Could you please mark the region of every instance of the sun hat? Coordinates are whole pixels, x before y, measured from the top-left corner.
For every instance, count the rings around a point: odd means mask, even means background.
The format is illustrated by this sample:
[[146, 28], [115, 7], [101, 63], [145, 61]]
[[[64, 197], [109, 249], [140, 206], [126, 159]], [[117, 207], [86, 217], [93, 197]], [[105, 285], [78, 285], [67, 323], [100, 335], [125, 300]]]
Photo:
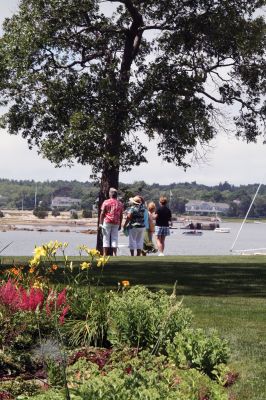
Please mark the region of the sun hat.
[[131, 203], [138, 205], [142, 204], [142, 200], [140, 196], [137, 195], [137, 196], [130, 198], [129, 201]]
[[113, 188], [111, 188], [110, 187], [109, 192], [117, 192], [117, 189]]

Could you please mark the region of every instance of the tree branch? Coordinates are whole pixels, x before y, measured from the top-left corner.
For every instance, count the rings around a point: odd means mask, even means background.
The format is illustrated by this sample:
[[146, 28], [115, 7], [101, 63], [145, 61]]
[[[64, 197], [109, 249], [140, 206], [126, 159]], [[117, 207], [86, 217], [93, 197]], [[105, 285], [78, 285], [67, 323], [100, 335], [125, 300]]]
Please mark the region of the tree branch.
[[129, 73], [132, 63], [134, 59], [138, 53], [142, 37], [142, 32], [139, 32], [139, 27], [143, 26], [143, 20], [142, 16], [131, 0], [124, 0], [123, 2], [125, 6], [130, 14], [132, 18], [132, 23], [128, 31], [125, 43], [124, 52], [121, 64], [121, 68], [120, 70], [122, 79], [128, 82], [129, 78]]
[[76, 60], [68, 64], [62, 65], [58, 63], [58, 62], [55, 58], [54, 53], [49, 49], [44, 49], [50, 54], [50, 58], [55, 68], [60, 69], [69, 69], [75, 66], [75, 65], [79, 65], [83, 67], [87, 64], [86, 63], [93, 60], [104, 56], [104, 51], [100, 52], [96, 52], [88, 56], [85, 56], [86, 50], [86, 48], [83, 48], [82, 51], [82, 59], [80, 60]]
[[225, 101], [220, 99], [217, 99], [203, 90], [197, 90], [199, 94], [200, 93], [211, 99], [213, 101], [217, 103], [224, 104], [225, 104]]

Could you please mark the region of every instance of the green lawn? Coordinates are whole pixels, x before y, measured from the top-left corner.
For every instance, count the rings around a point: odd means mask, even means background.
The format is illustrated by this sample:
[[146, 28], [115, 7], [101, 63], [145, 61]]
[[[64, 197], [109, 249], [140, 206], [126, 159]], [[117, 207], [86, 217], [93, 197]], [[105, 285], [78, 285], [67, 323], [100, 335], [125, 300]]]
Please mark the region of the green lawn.
[[[184, 297], [184, 304], [191, 308], [195, 316], [194, 323], [196, 327], [208, 328], [216, 328], [222, 336], [228, 339], [232, 351], [230, 365], [233, 370], [239, 372], [241, 379], [233, 386], [232, 390], [238, 400], [266, 400], [266, 256], [223, 256], [215, 257], [198, 256], [188, 257], [175, 256], [161, 258], [155, 257], [122, 257], [112, 258], [106, 266], [103, 276], [103, 284], [111, 288], [115, 288], [118, 282], [124, 279], [130, 281], [131, 285], [143, 284], [152, 289], [162, 288], [171, 291], [175, 281], [177, 284], [177, 294]], [[2, 257], [2, 264], [13, 262], [17, 265], [22, 262], [26, 259]]]

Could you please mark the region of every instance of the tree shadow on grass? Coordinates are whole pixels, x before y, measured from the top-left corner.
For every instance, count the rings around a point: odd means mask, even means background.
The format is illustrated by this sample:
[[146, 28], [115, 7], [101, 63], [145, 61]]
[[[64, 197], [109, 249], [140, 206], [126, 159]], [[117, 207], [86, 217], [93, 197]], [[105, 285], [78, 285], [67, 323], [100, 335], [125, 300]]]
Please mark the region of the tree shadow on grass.
[[[90, 272], [92, 285], [99, 285], [103, 287], [116, 288], [118, 282], [125, 280], [129, 280], [131, 285], [141, 284], [153, 289], [157, 289], [161, 288], [166, 290], [171, 291], [176, 281], [179, 295], [218, 296], [264, 297], [266, 297], [266, 257], [243, 257], [239, 256], [215, 257], [195, 257], [185, 257], [180, 256], [159, 258], [155, 257], [112, 257], [105, 267], [103, 273], [100, 268]], [[61, 267], [54, 275], [54, 283], [67, 284]], [[0, 265], [0, 271], [15, 263], [8, 260], [4, 265]], [[77, 272], [81, 261], [76, 259], [74, 263]], [[23, 259], [19, 261], [27, 261]]]
[[205, 262], [178, 261], [165, 258], [163, 261], [149, 257], [145, 261], [141, 258], [133, 262], [112, 260], [111, 264], [107, 266], [104, 273], [103, 282], [107, 285], [113, 285], [117, 282], [123, 279], [127, 279], [133, 284], [142, 284], [152, 288], [158, 288], [171, 289], [176, 281], [178, 288], [178, 293], [182, 295], [223, 296], [266, 297], [266, 263], [258, 262], [246, 263], [242, 261], [238, 262], [223, 262], [215, 261], [207, 263]]

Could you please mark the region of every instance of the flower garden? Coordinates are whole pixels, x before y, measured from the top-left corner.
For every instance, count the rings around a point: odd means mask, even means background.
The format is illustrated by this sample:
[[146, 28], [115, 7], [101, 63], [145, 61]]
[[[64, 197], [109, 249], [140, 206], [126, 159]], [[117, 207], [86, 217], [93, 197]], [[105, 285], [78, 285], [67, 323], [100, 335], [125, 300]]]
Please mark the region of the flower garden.
[[229, 388], [235, 381], [238, 375], [227, 366], [230, 350], [227, 342], [211, 329], [207, 332], [194, 326], [192, 313], [177, 294], [175, 285], [170, 295], [162, 290], [152, 291], [141, 285], [131, 285], [129, 280], [120, 281], [115, 289], [111, 289], [103, 284], [104, 270], [109, 267], [109, 258], [101, 256], [97, 250], [79, 246], [79, 261], [71, 262], [66, 253], [67, 244], [54, 241], [35, 248], [33, 257], [27, 265], [9, 267], [1, 270], [0, 297], [0, 399], [54, 399], [104, 399], [125, 400], [129, 399], [234, 400]]

